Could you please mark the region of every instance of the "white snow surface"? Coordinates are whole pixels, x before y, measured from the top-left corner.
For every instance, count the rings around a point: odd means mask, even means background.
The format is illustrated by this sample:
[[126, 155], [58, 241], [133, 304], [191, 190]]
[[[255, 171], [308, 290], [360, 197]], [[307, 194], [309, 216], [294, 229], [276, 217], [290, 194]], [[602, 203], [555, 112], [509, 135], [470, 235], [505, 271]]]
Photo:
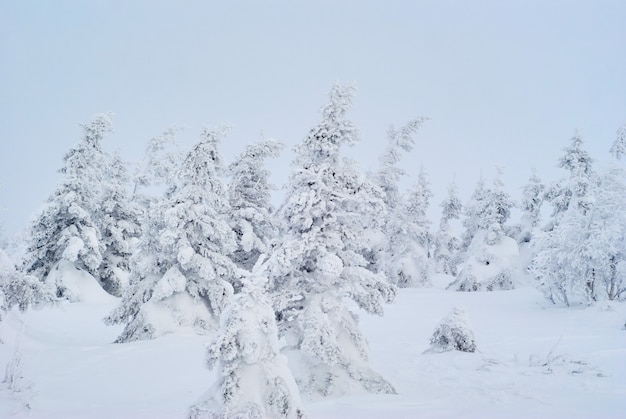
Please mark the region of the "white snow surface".
[[[398, 395], [362, 395], [303, 402], [305, 411], [309, 418], [623, 418], [626, 411], [626, 303], [606, 303], [584, 308], [562, 308], [549, 305], [536, 289], [525, 287], [508, 291], [464, 293], [444, 290], [452, 278], [436, 275], [433, 288], [400, 290], [396, 303], [387, 306], [384, 318], [360, 313], [361, 327], [370, 343], [370, 359], [373, 367], [395, 386]], [[11, 392], [6, 384], [0, 383], [0, 417], [42, 419], [103, 418], [185, 418], [189, 410], [216, 381], [216, 372], [206, 369], [205, 348], [211, 337], [197, 335], [188, 328], [151, 340], [120, 344], [112, 343], [122, 330], [121, 326], [105, 326], [102, 320], [118, 302], [87, 298], [77, 303], [62, 302], [56, 307], [9, 312], [0, 326], [0, 376], [19, 345], [22, 361], [21, 391]], [[453, 307], [463, 305], [471, 321], [477, 344], [476, 353], [451, 352], [428, 353], [430, 335], [441, 320]]]

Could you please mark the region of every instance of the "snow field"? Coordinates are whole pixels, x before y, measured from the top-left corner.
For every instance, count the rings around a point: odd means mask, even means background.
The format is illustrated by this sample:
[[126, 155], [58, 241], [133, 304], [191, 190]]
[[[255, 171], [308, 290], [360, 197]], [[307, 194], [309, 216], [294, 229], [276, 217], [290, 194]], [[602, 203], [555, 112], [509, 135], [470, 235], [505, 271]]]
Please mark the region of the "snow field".
[[[361, 327], [370, 344], [370, 358], [372, 367], [395, 386], [398, 395], [361, 395], [304, 402], [305, 412], [312, 418], [526, 418], [530, 417], [563, 418], [621, 418], [626, 410], [626, 304], [604, 303], [597, 306], [564, 309], [549, 305], [537, 291], [531, 288], [495, 292], [463, 293], [443, 290], [450, 277], [439, 275], [434, 278], [435, 288], [401, 290], [395, 303], [387, 306], [384, 318], [361, 314]], [[119, 344], [112, 343], [122, 330], [120, 326], [106, 326], [101, 320], [115, 307], [116, 301], [102, 302], [96, 294], [79, 303], [61, 303], [58, 307], [9, 313], [0, 327], [0, 365], [7, 365], [20, 343], [23, 367], [23, 391], [10, 393], [4, 383], [0, 387], [0, 418], [185, 418], [190, 406], [198, 401], [218, 378], [205, 367], [205, 348], [211, 337], [197, 335], [189, 328], [151, 340]], [[433, 329], [456, 306], [464, 306], [479, 349], [475, 353], [426, 353]]]

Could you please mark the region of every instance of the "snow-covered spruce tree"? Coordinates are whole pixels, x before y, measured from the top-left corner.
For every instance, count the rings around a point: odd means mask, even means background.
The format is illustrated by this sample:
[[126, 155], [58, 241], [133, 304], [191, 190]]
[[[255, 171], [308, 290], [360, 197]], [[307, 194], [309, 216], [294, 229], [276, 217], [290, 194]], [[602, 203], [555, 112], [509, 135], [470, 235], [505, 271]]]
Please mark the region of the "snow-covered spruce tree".
[[[83, 125], [84, 133], [82, 140], [64, 156], [64, 167], [60, 170], [64, 176], [60, 185], [39, 214], [30, 225], [27, 252], [24, 266], [26, 272], [32, 274], [44, 282], [53, 269], [82, 269], [97, 279], [104, 249], [99, 229], [93, 218], [100, 195], [100, 189], [105, 158], [105, 154], [100, 144], [105, 135], [111, 131], [111, 115], [98, 113], [90, 123]], [[77, 298], [62, 280], [64, 275], [54, 275], [59, 282], [55, 284], [58, 296], [72, 300]]]
[[340, 160], [340, 150], [342, 146], [355, 144], [358, 139], [357, 128], [344, 116], [352, 101], [354, 87], [335, 85], [332, 90], [329, 103], [322, 109], [322, 119], [295, 150], [297, 154], [287, 186], [285, 202], [278, 212], [283, 224], [282, 240], [267, 262], [271, 293], [281, 335], [287, 344], [284, 350], [300, 389], [305, 394], [327, 396], [347, 393], [361, 389], [381, 393], [394, 393], [393, 387], [371, 368], [367, 361], [367, 343], [358, 326], [358, 318], [347, 307], [344, 299], [349, 298], [366, 312], [382, 315], [383, 304], [394, 299], [397, 290], [383, 276], [367, 269], [362, 247], [366, 245], [364, 224], [369, 217], [363, 215], [372, 206], [373, 198], [366, 188], [359, 188], [364, 182], [350, 162]]
[[610, 150], [611, 155], [617, 160], [621, 160], [622, 156], [626, 155], [626, 123], [620, 127], [617, 132], [617, 136]]
[[605, 229], [614, 231], [612, 227], [607, 228], [596, 200], [601, 194], [597, 175], [592, 167], [592, 159], [582, 147], [582, 138], [577, 130], [559, 161], [559, 166], [569, 171], [570, 176], [561, 189], [561, 195], [556, 198], [568, 197], [565, 199], [559, 199], [560, 207], [554, 214], [550, 229], [538, 236], [535, 244], [536, 254], [529, 269], [539, 281], [547, 297], [554, 303], [560, 302], [567, 305], [580, 303], [587, 304], [598, 298], [597, 287], [598, 276], [607, 260], [604, 255], [607, 246], [595, 242], [598, 234], [606, 244], [615, 240], [605, 240], [610, 231], [601, 231]]
[[272, 157], [277, 157], [283, 145], [275, 140], [266, 139], [256, 143], [248, 145], [245, 150], [228, 168], [228, 172], [231, 177], [228, 192], [231, 211], [231, 225], [236, 234], [238, 247], [232, 257], [236, 264], [243, 269], [251, 270], [260, 255], [268, 253], [271, 240], [275, 238], [278, 230], [272, 214], [273, 210], [270, 193], [273, 188], [268, 180], [270, 173], [264, 166], [265, 159]]
[[476, 346], [474, 334], [469, 324], [464, 307], [455, 307], [441, 322], [435, 330], [430, 340], [431, 346], [427, 352], [443, 352], [455, 350], [465, 352], [476, 352]]
[[367, 256], [371, 271], [378, 272], [386, 272], [390, 281], [397, 283], [399, 279], [390, 273], [391, 269], [387, 263], [393, 255], [393, 251], [390, 247], [388, 238], [393, 236], [397, 231], [402, 229], [402, 223], [400, 213], [402, 209], [402, 196], [399, 189], [399, 179], [407, 173], [398, 165], [403, 155], [413, 150], [415, 143], [414, 135], [429, 118], [419, 117], [410, 121], [398, 130], [391, 126], [387, 132], [387, 148], [380, 158], [380, 168], [374, 176], [374, 182], [380, 190], [381, 197], [386, 207], [385, 215], [378, 214], [370, 223], [371, 227], [368, 230], [368, 237], [372, 244], [372, 250]]
[[389, 259], [387, 263], [387, 273], [399, 287], [421, 286], [429, 284], [433, 266], [430, 251], [432, 241], [432, 235], [430, 231], [430, 222], [427, 218], [426, 213], [432, 193], [423, 167], [415, 184], [405, 195], [400, 205], [396, 210], [397, 218], [390, 220], [387, 230], [389, 245]]
[[577, 129], [570, 141], [570, 145], [564, 148], [564, 155], [559, 159], [558, 167], [565, 169], [569, 172], [569, 178], [556, 183], [550, 186], [546, 192], [546, 200], [553, 206], [553, 211], [544, 230], [549, 231], [553, 230], [558, 224], [561, 218], [568, 209], [574, 196], [576, 196], [576, 204], [579, 210], [586, 212], [586, 208], [591, 205], [591, 199], [590, 191], [596, 176], [593, 167], [593, 160], [587, 151], [583, 149], [583, 141], [580, 133]]
[[208, 368], [218, 370], [218, 380], [207, 393], [203, 400], [191, 408], [190, 419], [240, 418], [304, 418], [298, 389], [294, 378], [287, 365], [287, 358], [279, 352], [278, 330], [275, 319], [275, 315], [265, 289], [267, 279], [258, 272], [243, 280], [243, 289], [230, 300], [221, 316], [220, 329], [208, 348], [207, 358]]
[[105, 290], [111, 294], [120, 297], [128, 282], [129, 261], [134, 249], [134, 245], [140, 234], [140, 228], [137, 211], [129, 197], [129, 178], [126, 165], [117, 154], [110, 159], [107, 173], [107, 177], [104, 181], [104, 188], [101, 200], [101, 207], [97, 217], [104, 246], [103, 259], [99, 269], [100, 279]]
[[167, 196], [162, 206], [154, 208], [131, 266], [130, 285], [120, 304], [105, 321], [109, 323], [125, 323], [126, 327], [116, 342], [154, 338], [182, 327], [194, 327], [199, 334], [215, 328], [219, 317], [233, 291], [233, 286], [239, 286], [240, 271], [229, 257], [236, 248], [235, 236], [227, 221], [226, 213], [228, 209], [226, 190], [219, 177], [223, 170], [221, 157], [217, 148], [218, 142], [225, 134], [225, 129], [213, 130], [205, 129], [200, 140], [187, 154], [182, 164], [175, 187]]
[[593, 284], [594, 299], [626, 300], [626, 170], [616, 162], [612, 162], [601, 172], [593, 209], [589, 215], [591, 220], [587, 225], [590, 231], [588, 237], [592, 242], [588, 245], [597, 252], [594, 261], [605, 261], [600, 263], [595, 273], [595, 284]]
[[[473, 229], [472, 239], [468, 248], [463, 257], [464, 261], [460, 266], [457, 278], [449, 287], [461, 291], [487, 291], [511, 289], [515, 287], [514, 279], [519, 269], [519, 249], [516, 241], [506, 235], [506, 229], [505, 224], [509, 217], [513, 203], [508, 194], [504, 191], [499, 169], [491, 189], [485, 189], [480, 183], [475, 196], [480, 196], [481, 200], [475, 200], [473, 208], [466, 212], [474, 217], [470, 220], [466, 219], [465, 225]], [[471, 234], [467, 230], [465, 238]]]
[[440, 226], [435, 238], [435, 245], [433, 254], [436, 265], [436, 272], [456, 276], [457, 272], [459, 245], [459, 241], [454, 232], [450, 224], [451, 220], [459, 219], [462, 211], [462, 205], [457, 193], [456, 185], [452, 182], [448, 188], [448, 197], [441, 202], [442, 213], [441, 217]]
[[530, 243], [536, 231], [539, 230], [541, 222], [541, 208], [545, 198], [545, 186], [539, 177], [534, 167], [527, 184], [523, 188], [522, 197], [520, 203], [520, 209], [522, 213], [518, 239], [518, 243]]
[[474, 191], [468, 202], [464, 206], [462, 225], [464, 228], [460, 248], [461, 253], [466, 253], [474, 237], [474, 236], [481, 228], [481, 223], [485, 215], [488, 196], [490, 192], [486, 187], [482, 173], [475, 187]]

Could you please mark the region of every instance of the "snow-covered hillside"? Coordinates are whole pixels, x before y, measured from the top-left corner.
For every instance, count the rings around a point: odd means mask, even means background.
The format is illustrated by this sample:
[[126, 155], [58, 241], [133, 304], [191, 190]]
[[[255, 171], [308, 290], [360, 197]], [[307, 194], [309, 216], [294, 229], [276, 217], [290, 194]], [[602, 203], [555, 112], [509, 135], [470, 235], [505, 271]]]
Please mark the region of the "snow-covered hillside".
[[[461, 293], [444, 290], [451, 277], [436, 276], [434, 288], [401, 290], [395, 303], [387, 306], [384, 318], [361, 314], [361, 327], [369, 342], [372, 366], [394, 385], [398, 395], [364, 395], [320, 400], [304, 400], [305, 413], [312, 418], [518, 418], [539, 417], [562, 418], [621, 418], [626, 410], [626, 304], [608, 302], [585, 308], [556, 308], [533, 288], [483, 293]], [[62, 303], [57, 307], [21, 312], [12, 310], [0, 325], [0, 365], [10, 365], [18, 347], [21, 358], [21, 377], [13, 382], [13, 392], [7, 382], [0, 384], [0, 418], [99, 418], [185, 418], [191, 405], [199, 401], [216, 379], [216, 374], [205, 367], [205, 347], [211, 336], [199, 336], [192, 330], [183, 330], [151, 340], [118, 344], [112, 343], [122, 330], [122, 326], [106, 326], [101, 320], [116, 306], [117, 298], [103, 299], [90, 289], [80, 303]], [[463, 306], [476, 339], [476, 353], [453, 352], [435, 353], [427, 352], [431, 335], [441, 320], [456, 306]]]

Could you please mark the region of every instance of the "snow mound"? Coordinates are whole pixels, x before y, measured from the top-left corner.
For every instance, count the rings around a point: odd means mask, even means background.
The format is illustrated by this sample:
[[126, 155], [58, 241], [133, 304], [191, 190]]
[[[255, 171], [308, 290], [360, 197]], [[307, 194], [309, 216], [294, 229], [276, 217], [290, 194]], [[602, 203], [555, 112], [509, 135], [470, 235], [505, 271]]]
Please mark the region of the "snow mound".
[[45, 280], [49, 284], [56, 284], [58, 291], [61, 295], [58, 296], [68, 299], [71, 302], [108, 303], [116, 302], [117, 298], [107, 293], [93, 276], [85, 271], [78, 269], [69, 261], [61, 260], [52, 270]]
[[503, 236], [493, 246], [487, 243], [486, 232], [480, 231], [474, 238], [468, 250], [466, 262], [460, 265], [457, 279], [448, 287], [457, 291], [483, 291], [508, 290], [516, 288], [517, 283], [515, 279], [520, 277], [520, 256], [518, 244], [515, 240], [509, 237]]

